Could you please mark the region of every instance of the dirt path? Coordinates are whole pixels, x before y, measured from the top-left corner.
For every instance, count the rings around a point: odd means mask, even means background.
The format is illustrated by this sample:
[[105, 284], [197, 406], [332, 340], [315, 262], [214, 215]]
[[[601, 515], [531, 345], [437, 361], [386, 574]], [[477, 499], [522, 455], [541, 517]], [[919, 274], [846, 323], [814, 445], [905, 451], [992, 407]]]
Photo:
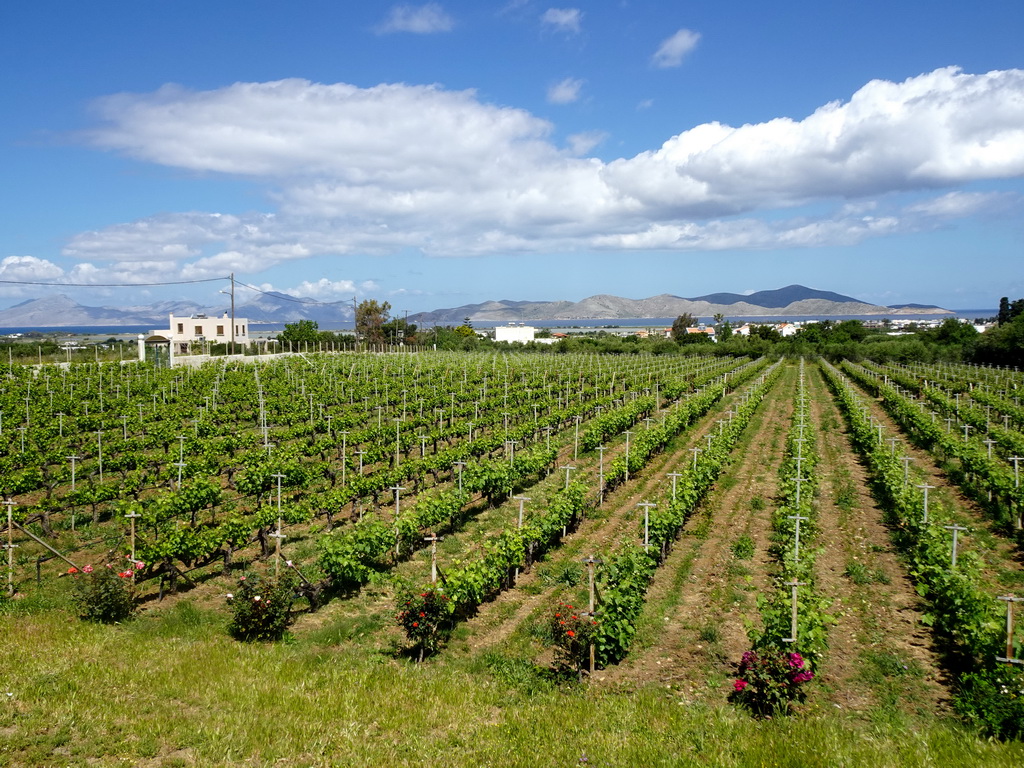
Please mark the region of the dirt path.
[[[583, 557], [616, 547], [626, 538], [635, 536], [640, 515], [637, 505], [642, 501], [655, 497], [660, 489], [670, 484], [667, 474], [692, 459], [691, 447], [704, 444], [704, 434], [714, 428], [717, 420], [737, 400], [735, 392], [727, 396], [673, 442], [667, 451], [654, 457], [649, 464], [628, 482], [609, 493], [602, 508], [582, 523], [578, 531], [551, 553], [543, 565], [523, 574], [514, 590], [507, 590], [490, 602], [481, 606], [478, 615], [467, 624], [468, 636], [463, 644], [453, 643], [453, 651], [474, 652], [501, 644], [530, 623], [529, 619], [553, 603], [556, 595], [571, 592], [573, 579], [557, 577], [562, 574], [574, 574], [576, 583], [581, 583], [582, 571], [579, 562]], [[616, 449], [605, 454], [605, 467], [624, 448], [620, 443]], [[595, 486], [597, 482], [596, 467], [591, 467]]]
[[939, 656], [927, 627], [920, 622], [924, 607], [890, 543], [888, 530], [883, 522], [884, 514], [871, 495], [866, 471], [856, 458], [839, 412], [816, 366], [808, 366], [807, 377], [811, 421], [817, 434], [821, 483], [817, 506], [820, 532], [815, 544], [821, 548], [816, 564], [818, 590], [832, 601], [831, 612], [837, 621], [829, 632], [829, 651], [819, 675], [822, 686], [814, 686], [812, 699], [845, 710], [864, 712], [872, 709], [899, 707], [929, 714], [949, 708], [949, 696]]
[[[782, 442], [793, 410], [794, 368], [788, 368], [761, 404], [734, 452], [734, 463], [721, 475], [715, 490], [685, 526], [682, 537], [655, 576], [648, 593], [646, 607], [638, 623], [638, 635], [627, 660], [596, 675], [598, 684], [631, 687], [655, 683], [676, 688], [687, 698], [720, 698], [726, 668], [749, 647], [744, 622], [758, 620], [754, 596], [765, 587], [769, 578], [769, 538], [771, 502], [776, 492], [776, 472], [782, 458]], [[737, 560], [732, 548], [740, 537], [750, 537], [754, 554], [751, 560]]]

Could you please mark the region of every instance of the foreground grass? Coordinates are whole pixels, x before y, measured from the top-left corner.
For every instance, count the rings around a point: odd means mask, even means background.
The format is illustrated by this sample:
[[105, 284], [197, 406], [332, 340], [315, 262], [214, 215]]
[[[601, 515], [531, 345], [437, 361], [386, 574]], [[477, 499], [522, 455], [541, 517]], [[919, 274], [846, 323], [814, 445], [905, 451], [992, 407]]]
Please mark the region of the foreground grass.
[[0, 616], [3, 649], [0, 694], [0, 766], [378, 766], [382, 765], [489, 766], [848, 766], [1018, 766], [1024, 763], [1024, 745], [983, 742], [949, 721], [905, 729], [844, 720], [838, 714], [758, 722], [726, 705], [711, 707], [684, 705], [669, 691], [654, 689], [622, 694], [558, 688], [524, 666], [503, 665], [497, 659], [438, 659], [420, 666], [356, 645], [320, 645], [311, 638], [275, 645], [244, 645], [223, 634], [223, 618], [183, 603], [159, 616], [149, 615], [121, 627], [88, 626], [64, 611]]

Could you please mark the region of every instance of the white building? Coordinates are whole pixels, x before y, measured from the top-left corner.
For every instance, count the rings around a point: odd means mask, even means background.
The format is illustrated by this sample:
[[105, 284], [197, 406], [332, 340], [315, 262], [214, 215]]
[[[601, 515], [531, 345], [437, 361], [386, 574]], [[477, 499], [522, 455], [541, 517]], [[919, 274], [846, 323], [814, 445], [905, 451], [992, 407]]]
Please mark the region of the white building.
[[536, 328], [519, 324], [510, 323], [506, 326], [499, 326], [495, 327], [495, 342], [525, 343], [533, 341], [535, 338]]
[[206, 343], [219, 344], [229, 343], [233, 340], [237, 347], [246, 347], [250, 343], [247, 318], [234, 317], [234, 335], [232, 339], [232, 321], [227, 312], [221, 317], [209, 317], [203, 314], [191, 315], [187, 317], [169, 314], [169, 329], [159, 329], [151, 331], [147, 342], [156, 343], [163, 341], [169, 342], [172, 355], [201, 352]]

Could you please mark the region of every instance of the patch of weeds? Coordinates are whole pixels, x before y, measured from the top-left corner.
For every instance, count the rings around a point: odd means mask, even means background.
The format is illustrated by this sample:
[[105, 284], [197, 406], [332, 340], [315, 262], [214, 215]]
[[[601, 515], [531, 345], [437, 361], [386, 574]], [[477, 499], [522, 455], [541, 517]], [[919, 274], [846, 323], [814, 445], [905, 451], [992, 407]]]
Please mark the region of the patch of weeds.
[[732, 554], [738, 559], [745, 560], [749, 560], [753, 558], [755, 547], [752, 538], [747, 534], [743, 534], [731, 545]]
[[855, 507], [857, 499], [856, 489], [852, 482], [848, 479], [843, 481], [836, 493], [835, 504], [842, 510], [846, 512], [852, 511]]
[[551, 675], [549, 671], [538, 666], [529, 660], [507, 656], [499, 652], [491, 651], [484, 654], [483, 661], [487, 668], [496, 679], [506, 686], [527, 696], [531, 696], [550, 690], [553, 686]]
[[746, 577], [750, 576], [750, 569], [741, 563], [734, 560], [727, 565], [727, 574], [731, 577]]
[[855, 584], [863, 586], [875, 583], [882, 584], [890, 584], [890, 578], [882, 569], [869, 567], [863, 563], [854, 561], [847, 564], [843, 574]]
[[545, 563], [538, 567], [537, 572], [538, 581], [547, 586], [556, 586], [575, 587], [581, 583], [583, 575], [582, 565], [575, 563]]
[[1000, 569], [997, 574], [997, 579], [1000, 584], [1007, 587], [1018, 587], [1024, 585], [1024, 572], [1008, 569]]
[[166, 611], [156, 616], [152, 622], [148, 621], [138, 622], [136, 628], [142, 633], [165, 637], [195, 638], [224, 631], [225, 620], [223, 616], [213, 611], [209, 611], [198, 608], [192, 600], [182, 600]]
[[871, 677], [873, 673], [881, 678], [890, 678], [901, 677], [918, 678], [923, 677], [923, 670], [915, 659], [906, 659], [896, 653], [884, 651], [866, 651], [863, 656], [869, 665], [865, 667], [865, 674]]
[[756, 511], [761, 511], [765, 509], [766, 505], [765, 500], [759, 495], [753, 497], [750, 501], [750, 506], [751, 510]]
[[344, 617], [330, 625], [311, 631], [307, 636], [309, 642], [315, 645], [337, 645], [377, 634], [383, 626], [385, 617], [372, 614], [361, 615]]
[[705, 643], [717, 643], [721, 642], [721, 632], [718, 626], [710, 624], [706, 624], [699, 629], [698, 634], [699, 640]]
[[868, 585], [871, 581], [867, 566], [860, 562], [849, 562], [844, 571], [844, 575], [857, 585]]

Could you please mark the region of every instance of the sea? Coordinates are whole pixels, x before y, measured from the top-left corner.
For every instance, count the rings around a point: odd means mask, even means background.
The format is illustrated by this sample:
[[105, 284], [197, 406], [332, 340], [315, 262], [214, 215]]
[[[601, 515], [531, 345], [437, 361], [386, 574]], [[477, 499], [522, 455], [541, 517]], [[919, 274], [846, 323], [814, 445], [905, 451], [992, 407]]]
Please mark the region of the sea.
[[[154, 326], [121, 325], [117, 326], [15, 327], [0, 327], [0, 337], [31, 333], [41, 333], [49, 336], [72, 335], [130, 337], [149, 333]], [[670, 327], [675, 317], [657, 318], [562, 320], [538, 320], [524, 321], [524, 325], [542, 328], [572, 330], [635, 327]], [[761, 316], [725, 317], [734, 325], [741, 323], [819, 322], [826, 320], [836, 321], [851, 320], [878, 320], [888, 318], [896, 320], [926, 320], [943, 319], [949, 315], [919, 314], [900, 314], [890, 315], [867, 315]], [[997, 309], [961, 309], [952, 311], [955, 317], [967, 320], [987, 319], [997, 316]], [[250, 335], [259, 337], [278, 333], [284, 330], [285, 323], [256, 324], [250, 322]], [[352, 324], [323, 325], [319, 330], [346, 332], [352, 332]], [[507, 324], [503, 323], [484, 324], [474, 322], [474, 328], [479, 330]], [[710, 324], [714, 322], [713, 317], [699, 317], [698, 321]], [[423, 324], [429, 328], [432, 324]]]

